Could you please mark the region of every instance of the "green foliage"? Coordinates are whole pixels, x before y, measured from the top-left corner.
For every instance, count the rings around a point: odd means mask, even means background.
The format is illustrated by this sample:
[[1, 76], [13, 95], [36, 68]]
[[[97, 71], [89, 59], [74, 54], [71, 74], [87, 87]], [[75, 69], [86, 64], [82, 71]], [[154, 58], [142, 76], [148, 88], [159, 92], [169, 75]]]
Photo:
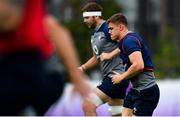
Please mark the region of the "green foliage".
[[114, 0], [103, 0], [102, 3], [103, 9], [103, 13], [104, 19], [107, 19], [114, 14], [122, 11], [122, 9], [120, 5]]
[[73, 36], [75, 46], [78, 52], [80, 59], [82, 62], [82, 63], [86, 61], [88, 57], [89, 59], [92, 55], [90, 43], [90, 36], [89, 29], [86, 27], [80, 22], [74, 21], [70, 21], [72, 22], [64, 23], [64, 24], [70, 31]]
[[154, 57], [155, 64], [157, 69], [156, 68], [157, 73], [156, 73], [158, 78], [165, 78], [170, 77], [175, 78], [179, 76], [180, 76], [180, 64], [179, 59], [180, 61], [180, 57], [177, 53], [177, 50], [174, 45], [173, 42], [173, 38], [175, 38], [175, 31], [171, 27], [167, 27], [169, 28], [165, 29], [165, 34], [162, 38], [157, 41], [158, 45], [157, 52]]

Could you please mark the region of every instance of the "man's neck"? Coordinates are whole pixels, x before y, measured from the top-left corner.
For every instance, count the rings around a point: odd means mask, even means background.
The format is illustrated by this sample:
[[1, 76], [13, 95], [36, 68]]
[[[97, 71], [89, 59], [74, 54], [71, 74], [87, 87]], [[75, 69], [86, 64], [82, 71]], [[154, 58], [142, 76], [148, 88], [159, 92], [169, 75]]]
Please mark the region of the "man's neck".
[[102, 19], [101, 19], [97, 20], [95, 31], [96, 30], [97, 31], [105, 21]]
[[124, 38], [130, 31], [128, 29], [124, 29], [121, 33], [122, 37], [121, 35], [120, 40]]

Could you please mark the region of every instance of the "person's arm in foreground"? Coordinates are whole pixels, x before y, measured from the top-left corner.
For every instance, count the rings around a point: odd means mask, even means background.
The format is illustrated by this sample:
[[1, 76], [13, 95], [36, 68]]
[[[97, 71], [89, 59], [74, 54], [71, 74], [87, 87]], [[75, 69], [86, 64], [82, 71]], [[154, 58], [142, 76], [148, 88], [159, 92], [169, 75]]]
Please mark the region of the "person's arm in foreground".
[[87, 96], [90, 90], [90, 86], [88, 85], [87, 84], [87, 78], [85, 74], [76, 68], [79, 66], [79, 63], [77, 55], [72, 41], [73, 41], [67, 29], [66, 29], [56, 21], [53, 17], [49, 16], [46, 16], [44, 24], [45, 24], [45, 28], [47, 31], [50, 39], [55, 46], [57, 52], [60, 56], [60, 57], [65, 65], [69, 74], [71, 78], [71, 81], [82, 96]]
[[123, 80], [130, 78], [135, 75], [142, 71], [144, 67], [144, 64], [141, 52], [140, 51], [136, 51], [131, 54], [129, 56], [130, 61], [132, 64], [127, 71], [121, 74], [115, 73], [116, 74], [112, 76], [112, 80], [113, 84], [116, 84], [122, 81]]

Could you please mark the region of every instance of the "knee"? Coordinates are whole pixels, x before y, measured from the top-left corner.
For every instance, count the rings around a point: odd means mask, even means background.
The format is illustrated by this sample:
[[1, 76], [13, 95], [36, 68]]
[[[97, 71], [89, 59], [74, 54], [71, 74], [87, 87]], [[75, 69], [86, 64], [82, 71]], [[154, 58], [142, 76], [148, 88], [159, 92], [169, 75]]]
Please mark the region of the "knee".
[[88, 99], [84, 99], [82, 106], [82, 107], [84, 111], [92, 110], [96, 110], [96, 106], [93, 102]]
[[84, 99], [82, 106], [84, 111], [91, 111], [92, 109], [92, 111], [96, 110], [96, 108], [102, 104], [103, 104], [103, 102], [96, 94], [92, 93], [91, 94], [90, 93], [88, 97]]

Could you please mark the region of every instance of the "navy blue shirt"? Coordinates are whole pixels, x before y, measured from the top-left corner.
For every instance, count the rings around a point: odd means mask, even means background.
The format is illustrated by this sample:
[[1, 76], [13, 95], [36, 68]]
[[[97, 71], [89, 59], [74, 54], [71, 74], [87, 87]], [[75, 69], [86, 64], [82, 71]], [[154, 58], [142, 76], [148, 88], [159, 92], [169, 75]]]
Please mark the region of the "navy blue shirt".
[[147, 71], [153, 71], [154, 66], [153, 65], [150, 53], [148, 50], [148, 48], [145, 42], [137, 33], [131, 32], [129, 33], [121, 40], [120, 39], [119, 45], [120, 51], [121, 49], [120, 57], [121, 57], [123, 61], [123, 65], [124, 64], [128, 65], [126, 67], [126, 71], [131, 65], [131, 63], [129, 59], [129, 55], [134, 52], [137, 51], [141, 51], [143, 60], [144, 62], [144, 70]]

